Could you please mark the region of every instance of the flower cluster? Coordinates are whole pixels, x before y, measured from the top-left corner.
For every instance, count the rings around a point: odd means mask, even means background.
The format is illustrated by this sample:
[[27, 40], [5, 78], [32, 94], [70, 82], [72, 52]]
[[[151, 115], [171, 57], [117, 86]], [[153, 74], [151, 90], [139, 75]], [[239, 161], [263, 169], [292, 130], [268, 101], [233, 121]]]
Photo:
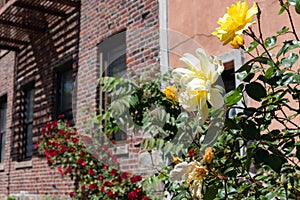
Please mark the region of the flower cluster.
[[[95, 197], [102, 199], [124, 199], [125, 196], [128, 199], [147, 200], [145, 191], [139, 185], [139, 183], [142, 179], [142, 177], [137, 175], [131, 176], [128, 173], [119, 171], [116, 167], [112, 167], [111, 164], [107, 164], [108, 160], [100, 160], [94, 155], [88, 152], [78, 136], [75, 128], [72, 127], [67, 123], [61, 120], [57, 121], [49, 122], [43, 127], [39, 145], [38, 145], [40, 152], [45, 153], [48, 164], [51, 168], [56, 168], [62, 177], [67, 175], [74, 179], [75, 185], [75, 191], [70, 193], [70, 196], [77, 199], [91, 199]], [[101, 147], [106, 153], [108, 152], [108, 147]]]
[[[190, 192], [193, 198], [199, 199], [203, 198], [203, 196], [202, 192], [204, 179], [209, 173], [207, 166], [201, 164], [200, 162], [195, 160], [191, 162], [182, 162], [182, 160], [178, 158], [175, 159], [177, 163], [174, 168], [170, 173], [170, 180], [173, 181], [187, 181], [189, 185], [190, 189]], [[207, 148], [203, 157], [203, 162], [206, 164], [210, 164], [212, 161], [214, 155], [212, 150], [211, 148]]]

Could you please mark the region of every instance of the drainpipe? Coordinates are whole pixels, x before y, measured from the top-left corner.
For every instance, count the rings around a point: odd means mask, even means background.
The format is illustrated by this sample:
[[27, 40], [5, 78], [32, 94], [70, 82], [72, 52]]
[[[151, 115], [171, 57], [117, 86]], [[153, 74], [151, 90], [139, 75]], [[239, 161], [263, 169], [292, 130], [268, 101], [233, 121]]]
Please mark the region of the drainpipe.
[[160, 48], [160, 68], [161, 74], [168, 72], [169, 68], [169, 64], [168, 45], [168, 0], [158, 0], [159, 6], [159, 28]]

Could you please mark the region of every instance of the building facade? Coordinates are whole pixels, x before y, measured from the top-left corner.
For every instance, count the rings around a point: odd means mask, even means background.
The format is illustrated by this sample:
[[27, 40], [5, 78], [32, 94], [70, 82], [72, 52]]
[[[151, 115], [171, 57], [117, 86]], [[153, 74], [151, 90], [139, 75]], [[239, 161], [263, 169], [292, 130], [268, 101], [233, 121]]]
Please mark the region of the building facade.
[[[165, 72], [170, 68], [182, 66], [178, 59], [185, 52], [194, 53], [196, 48], [203, 47], [209, 54], [220, 56], [225, 64], [226, 74], [223, 78], [224, 83], [232, 89], [239, 83], [231, 73], [244, 63], [246, 58], [242, 51], [232, 49], [228, 46], [222, 46], [218, 39], [211, 34], [217, 26], [217, 21], [226, 11], [226, 7], [235, 1], [217, 1], [179, 0], [23, 0], [0, 0], [0, 148], [0, 196], [16, 195], [23, 191], [36, 196], [67, 196], [73, 187], [72, 182], [61, 179], [57, 172], [51, 170], [47, 165], [46, 159], [37, 153], [34, 147], [40, 134], [41, 127], [48, 121], [57, 119], [60, 114], [64, 114], [66, 118], [76, 124], [80, 131], [87, 128], [83, 121], [87, 120], [89, 112], [95, 112], [96, 108], [106, 106], [102, 103], [105, 98], [99, 92], [98, 81], [100, 77], [104, 75], [128, 77], [134, 79], [144, 72], [153, 70], [153, 73]], [[144, 151], [136, 145], [142, 140], [141, 136], [134, 136], [120, 132], [113, 137], [117, 141], [115, 153], [118, 157], [121, 170], [142, 174], [149, 169], [145, 161], [141, 161], [146, 155]], [[263, 24], [266, 34], [270, 34], [282, 28], [277, 17], [277, 1], [264, 1], [259, 2], [264, 13], [262, 17], [275, 19], [275, 23], [267, 23]], [[300, 24], [296, 22], [296, 29], [300, 28]]]
[[[83, 110], [94, 112], [99, 100], [97, 89], [98, 79], [103, 75], [121, 76], [118, 72], [123, 71], [127, 74], [137, 74], [149, 69], [159, 68], [159, 9], [157, 1], [149, 0], [138, 1], [126, 0], [107, 0], [103, 1], [95, 0], [85, 0], [81, 1], [73, 0], [10, 0], [1, 2], [0, 15], [0, 87], [1, 133], [0, 196], [19, 196], [22, 192], [35, 198], [45, 196], [53, 196], [57, 199], [68, 195], [73, 187], [72, 182], [61, 179], [57, 172], [51, 170], [47, 165], [46, 159], [38, 153], [34, 146], [38, 141], [41, 128], [48, 121], [57, 119], [59, 115], [64, 114], [64, 117], [80, 127], [80, 122], [86, 119]], [[138, 156], [141, 149], [134, 145], [142, 139], [120, 135], [116, 136], [119, 153], [116, 152], [119, 159], [121, 169], [131, 172], [138, 168]]]

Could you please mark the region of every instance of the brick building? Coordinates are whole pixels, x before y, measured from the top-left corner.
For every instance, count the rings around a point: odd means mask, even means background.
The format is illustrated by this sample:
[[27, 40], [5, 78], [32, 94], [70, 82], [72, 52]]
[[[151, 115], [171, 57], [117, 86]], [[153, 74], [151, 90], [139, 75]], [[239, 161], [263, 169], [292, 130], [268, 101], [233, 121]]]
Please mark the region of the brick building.
[[[33, 147], [36, 143], [42, 126], [48, 121], [56, 119], [62, 113], [70, 120], [76, 122], [86, 119], [80, 111], [97, 107], [97, 81], [102, 74], [119, 76], [119, 71], [138, 73], [145, 70], [155, 68], [159, 69], [159, 6], [157, 1], [151, 0], [52, 0], [0, 0], [0, 107], [1, 115], [0, 142], [1, 151], [0, 162], [0, 196], [5, 196], [18, 194], [22, 191], [39, 196], [49, 195], [57, 197], [67, 195], [72, 187], [72, 183], [62, 180], [56, 172], [51, 173], [44, 157], [39, 155]], [[141, 149], [133, 146], [140, 138], [125, 137], [121, 135], [117, 136], [120, 153], [121, 169], [129, 171], [138, 168], [138, 153]], [[114, 66], [119, 67], [114, 70]]]
[[[173, 67], [182, 66], [177, 60], [179, 56], [186, 52], [193, 52], [199, 46], [207, 50], [209, 54], [218, 55], [224, 60], [228, 76], [223, 78], [224, 83], [233, 88], [239, 83], [232, 74], [245, 60], [244, 54], [238, 50], [233, 50], [228, 46], [221, 46], [217, 38], [210, 35], [217, 25], [217, 19], [225, 13], [226, 9], [235, 0], [225, 1], [207, 1], [189, 0], [50, 0], [0, 0], [0, 148], [0, 196], [18, 194], [22, 191], [37, 195], [63, 196], [68, 194], [73, 184], [67, 181], [63, 182], [58, 174], [54, 172], [50, 174], [45, 158], [37, 154], [33, 147], [36, 143], [42, 126], [48, 121], [56, 119], [59, 114], [64, 114], [68, 119], [73, 120], [80, 130], [86, 128], [80, 122], [87, 118], [86, 110], [92, 110], [101, 104], [97, 90], [98, 79], [103, 75], [118, 76], [125, 75], [137, 75], [146, 70], [167, 71], [169, 66]], [[119, 134], [114, 136], [117, 141], [117, 155], [121, 164], [121, 170], [132, 171], [136, 173], [142, 173], [146, 166], [139, 164], [138, 159], [144, 155], [143, 150], [134, 146], [142, 139], [129, 135]], [[265, 14], [278, 22], [280, 21], [274, 16], [278, 12], [274, 2], [260, 0], [262, 10], [271, 10]], [[280, 23], [267, 23], [263, 25], [269, 35], [280, 28]], [[300, 27], [299, 22], [295, 28]]]

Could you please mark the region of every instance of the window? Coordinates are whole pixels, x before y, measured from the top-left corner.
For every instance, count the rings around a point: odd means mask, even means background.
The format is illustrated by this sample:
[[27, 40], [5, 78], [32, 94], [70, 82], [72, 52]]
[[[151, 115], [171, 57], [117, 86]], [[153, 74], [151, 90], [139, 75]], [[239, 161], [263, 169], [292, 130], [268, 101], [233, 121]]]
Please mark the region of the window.
[[35, 84], [31, 83], [22, 88], [23, 106], [23, 112], [24, 116], [23, 121], [23, 132], [21, 136], [20, 160], [27, 160], [31, 159], [33, 151], [33, 144], [32, 140], [33, 134], [33, 123], [34, 103], [34, 85]]
[[[99, 46], [100, 73], [102, 76], [119, 77], [123, 77], [126, 73], [126, 33], [127, 32], [123, 31], [103, 41]], [[108, 94], [100, 93], [97, 104], [104, 110], [107, 109], [107, 105], [111, 103], [114, 99]], [[118, 132], [111, 136], [111, 139], [117, 141], [126, 140], [126, 133], [119, 129]]]
[[[224, 70], [221, 76], [222, 76], [222, 81], [223, 81], [226, 93], [236, 88], [236, 86], [240, 84], [240, 82], [237, 78], [236, 80], [236, 76], [234, 72], [240, 68], [244, 62], [245, 58], [245, 57], [242, 51], [235, 49], [237, 50], [233, 50], [220, 56], [221, 59], [224, 64]], [[230, 117], [232, 117], [236, 115], [239, 110], [237, 109], [230, 109], [229, 116]]]
[[5, 141], [6, 123], [6, 113], [7, 107], [6, 98], [2, 98], [1, 100], [0, 98], [0, 151], [1, 149], [0, 156], [0, 163], [4, 162], [5, 154]]
[[59, 69], [57, 73], [57, 77], [56, 98], [56, 105], [57, 109], [56, 112], [57, 117], [60, 115], [64, 115], [64, 118], [70, 122], [72, 122], [73, 118], [72, 109], [72, 100], [73, 80], [73, 71], [71, 67], [71, 63], [69, 62]]
[[231, 62], [224, 63], [224, 70], [222, 74], [221, 74], [225, 89], [226, 93], [228, 93], [230, 91], [235, 89], [236, 87], [235, 82], [234, 65], [234, 61], [229, 61]]

